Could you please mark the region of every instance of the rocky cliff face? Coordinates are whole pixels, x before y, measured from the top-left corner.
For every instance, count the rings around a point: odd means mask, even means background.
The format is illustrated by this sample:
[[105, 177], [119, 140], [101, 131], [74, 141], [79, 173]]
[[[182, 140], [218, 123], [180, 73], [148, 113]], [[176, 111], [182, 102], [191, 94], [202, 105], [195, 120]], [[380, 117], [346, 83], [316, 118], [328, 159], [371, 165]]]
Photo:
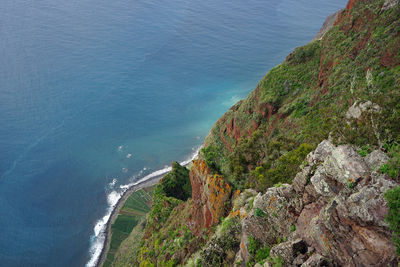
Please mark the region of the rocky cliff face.
[[[237, 257], [244, 267], [249, 256], [248, 249], [248, 237], [252, 236], [264, 244], [272, 247], [271, 252], [272, 257], [281, 257], [286, 266], [397, 266], [394, 247], [391, 237], [391, 233], [384, 219], [387, 214], [387, 204], [383, 196], [385, 191], [399, 185], [386, 175], [378, 172], [379, 167], [386, 162], [388, 158], [386, 154], [377, 149], [363, 158], [355, 150], [352, 146], [347, 145], [335, 146], [329, 141], [322, 141], [315, 150], [309, 154], [301, 172], [296, 175], [292, 185], [287, 184], [269, 189], [263, 194], [259, 193], [255, 198], [253, 208], [246, 218], [242, 220], [242, 245]], [[288, 241], [280, 243], [283, 239]]]
[[204, 160], [194, 160], [190, 173], [190, 178], [192, 189], [193, 208], [191, 214], [191, 228], [195, 234], [199, 234], [202, 230], [210, 228], [213, 225], [219, 222], [221, 218], [225, 215], [229, 209], [229, 201], [231, 194], [231, 187], [222, 176], [213, 173], [209, 167], [206, 164]]
[[[315, 41], [294, 50], [284, 62], [271, 70], [245, 100], [240, 101], [218, 120], [208, 135], [198, 160], [194, 161], [186, 181], [190, 180], [192, 195], [186, 202], [174, 198], [175, 194], [155, 194], [144, 236], [135, 264], [143, 266], [255, 266], [398, 266], [392, 235], [400, 236], [400, 221], [393, 209], [400, 207], [400, 201], [395, 195], [389, 204], [391, 221], [390, 226], [385, 222], [389, 207], [383, 195], [391, 188], [396, 187], [391, 193], [400, 191], [400, 79], [400, 11], [399, 0], [350, 0], [345, 9], [329, 18]], [[400, 238], [397, 243], [400, 252]]]

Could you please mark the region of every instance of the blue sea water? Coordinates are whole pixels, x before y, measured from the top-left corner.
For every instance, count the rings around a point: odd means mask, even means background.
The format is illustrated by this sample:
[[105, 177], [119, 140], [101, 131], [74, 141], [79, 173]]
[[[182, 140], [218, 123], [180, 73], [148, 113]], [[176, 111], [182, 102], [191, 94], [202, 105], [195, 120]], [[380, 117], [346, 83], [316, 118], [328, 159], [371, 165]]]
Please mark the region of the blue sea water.
[[248, 94], [269, 69], [283, 61], [291, 50], [310, 41], [320, 28], [326, 16], [345, 6], [345, 0], [135, 0], [1, 0], [0, 5], [0, 266], [77, 266], [92, 265], [97, 259], [101, 238], [102, 221], [119, 195], [119, 186], [134, 182], [168, 165], [174, 160], [182, 161], [189, 158], [202, 142], [215, 121], [234, 103]]

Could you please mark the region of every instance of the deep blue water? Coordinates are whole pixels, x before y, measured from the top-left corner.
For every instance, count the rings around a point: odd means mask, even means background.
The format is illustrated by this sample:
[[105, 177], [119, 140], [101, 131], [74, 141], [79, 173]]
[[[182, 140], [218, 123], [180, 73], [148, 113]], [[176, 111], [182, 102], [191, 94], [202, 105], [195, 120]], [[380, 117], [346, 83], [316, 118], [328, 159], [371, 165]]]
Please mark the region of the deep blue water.
[[[188, 158], [204, 139], [212, 125], [228, 108], [251, 91], [270, 68], [280, 63], [293, 48], [309, 42], [319, 29], [327, 15], [345, 6], [345, 0], [111, 0], [1, 0], [0, 5], [0, 254], [0, 266], [84, 266], [91, 258], [90, 248], [95, 248], [94, 226], [107, 213], [111, 192], [118, 190], [118, 186], [132, 182], [168, 165], [174, 160], [182, 161]], [[115, 177], [117, 181], [114, 187], [110, 184]]]

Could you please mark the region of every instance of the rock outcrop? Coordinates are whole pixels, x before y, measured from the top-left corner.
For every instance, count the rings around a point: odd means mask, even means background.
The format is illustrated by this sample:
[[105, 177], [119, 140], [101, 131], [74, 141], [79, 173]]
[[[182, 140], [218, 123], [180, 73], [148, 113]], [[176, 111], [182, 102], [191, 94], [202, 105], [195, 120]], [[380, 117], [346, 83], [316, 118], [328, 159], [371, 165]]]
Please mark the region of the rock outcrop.
[[[334, 266], [398, 266], [391, 230], [385, 221], [389, 210], [384, 195], [388, 189], [398, 186], [399, 167], [398, 144], [400, 140], [400, 78], [399, 74], [400, 58], [400, 11], [399, 0], [349, 0], [345, 9], [327, 19], [317, 40], [296, 49], [279, 65], [269, 71], [247, 98], [238, 102], [215, 123], [206, 139], [199, 157], [206, 159], [210, 166], [203, 160], [195, 160], [190, 171], [192, 198], [168, 212], [167, 207], [158, 205], [152, 210], [161, 214], [157, 231], [148, 230], [151, 235], [141, 248], [138, 264], [144, 262], [160, 266], [171, 264], [184, 264], [188, 266]], [[234, 194], [228, 181], [237, 189]], [[351, 144], [336, 146], [332, 142]]]
[[228, 204], [231, 194], [231, 186], [224, 180], [222, 176], [213, 173], [211, 169], [206, 164], [204, 160], [194, 160], [190, 173], [190, 178], [192, 189], [193, 208], [191, 216], [192, 219], [190, 224], [194, 233], [197, 234], [205, 228], [209, 228], [213, 225], [219, 222], [220, 218], [224, 216], [229, 208]]
[[346, 119], [350, 120], [353, 119], [359, 120], [364, 112], [368, 112], [377, 113], [381, 111], [381, 107], [379, 107], [379, 105], [374, 104], [370, 101], [360, 102], [356, 101], [348, 110], [346, 113]]
[[392, 242], [390, 230], [384, 219], [387, 214], [387, 204], [383, 196], [387, 190], [399, 185], [384, 174], [379, 173], [377, 169], [387, 161], [387, 155], [379, 150], [374, 151], [365, 157], [361, 157], [352, 146], [347, 145], [335, 146], [329, 141], [323, 141], [316, 149], [307, 156], [306, 164], [296, 176], [292, 185], [286, 184], [280, 187], [269, 188], [265, 194], [259, 194], [255, 197], [253, 210], [242, 221], [242, 230], [241, 249], [237, 257], [245, 262], [247, 258], [247, 240], [250, 235], [264, 244], [271, 247], [271, 257], [282, 257], [285, 266], [347, 266], [397, 266], [395, 255], [395, 248]]
[[399, 5], [400, 1], [398, 0], [386, 0], [383, 6], [382, 5], [382, 10], [385, 11], [395, 7], [397, 5]]
[[320, 30], [312, 40], [313, 41], [317, 40], [323, 37], [325, 34], [327, 32], [332, 28], [338, 16], [341, 11], [342, 10], [340, 10], [328, 16], [322, 26]]

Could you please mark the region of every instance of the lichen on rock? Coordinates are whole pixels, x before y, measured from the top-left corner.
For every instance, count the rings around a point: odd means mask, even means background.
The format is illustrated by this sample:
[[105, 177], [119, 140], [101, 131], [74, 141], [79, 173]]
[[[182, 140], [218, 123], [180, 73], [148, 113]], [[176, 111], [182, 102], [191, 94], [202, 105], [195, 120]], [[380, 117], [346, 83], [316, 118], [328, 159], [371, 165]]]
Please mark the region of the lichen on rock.
[[230, 205], [231, 187], [221, 175], [215, 174], [213, 172], [206, 164], [204, 160], [193, 160], [193, 165], [190, 172], [190, 177], [192, 188], [192, 197], [194, 204], [192, 212], [192, 217], [191, 226], [193, 231], [197, 234], [205, 228], [209, 228], [213, 225], [219, 222], [222, 217], [226, 215]]
[[[288, 241], [273, 246], [270, 253], [274, 256], [280, 256], [288, 267], [296, 259], [297, 264], [302, 258], [307, 267], [313, 262], [329, 261], [344, 266], [377, 266], [390, 265], [396, 262], [390, 231], [384, 220], [387, 210], [384, 193], [398, 184], [385, 175], [370, 169], [370, 166], [376, 166], [383, 163], [386, 157], [379, 150], [367, 158], [363, 158], [356, 153], [354, 148], [348, 145], [336, 147], [328, 141], [323, 141], [307, 158], [307, 164], [294, 180], [292, 186], [268, 189], [266, 193], [257, 195], [254, 205], [255, 209], [259, 208], [265, 213], [265, 217], [257, 218], [252, 214], [242, 221], [243, 233], [247, 236], [253, 236], [263, 243], [272, 244], [277, 243], [276, 237], [286, 238]], [[302, 200], [305, 195], [307, 185], [315, 188], [312, 202], [305, 204]], [[309, 260], [308, 256], [299, 256], [299, 251], [304, 254], [310, 249], [315, 250], [318, 256]], [[353, 176], [356, 185], [350, 189], [346, 184]], [[293, 249], [294, 244], [305, 244], [301, 250]], [[288, 225], [296, 224], [294, 233], [288, 231]], [[311, 167], [319, 161], [313, 174]], [[305, 185], [305, 181], [311, 175], [310, 184]]]

